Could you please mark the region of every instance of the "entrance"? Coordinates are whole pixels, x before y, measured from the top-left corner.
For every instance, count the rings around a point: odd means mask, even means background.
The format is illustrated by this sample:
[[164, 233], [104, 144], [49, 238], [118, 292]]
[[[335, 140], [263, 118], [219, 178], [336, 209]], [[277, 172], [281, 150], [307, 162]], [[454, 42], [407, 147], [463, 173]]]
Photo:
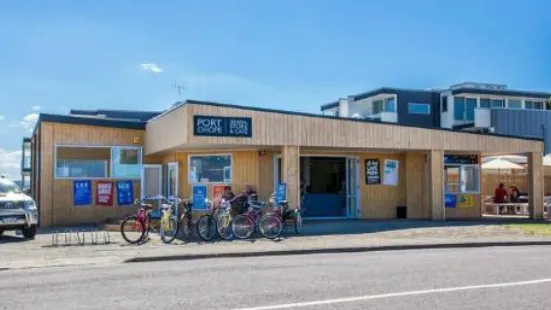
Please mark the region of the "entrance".
[[[359, 184], [358, 178], [359, 174], [358, 157], [334, 156], [301, 156], [300, 161], [301, 205], [304, 210], [304, 217], [312, 219], [351, 218], [359, 216], [358, 198]], [[277, 156], [274, 161], [274, 184], [278, 185], [282, 177], [281, 164], [281, 157]]]
[[[142, 165], [140, 174], [141, 176], [141, 198], [148, 197], [154, 197], [162, 195], [162, 165]], [[160, 217], [160, 206], [161, 202], [160, 199], [154, 199], [147, 202], [153, 204], [157, 207], [151, 213], [151, 217]]]

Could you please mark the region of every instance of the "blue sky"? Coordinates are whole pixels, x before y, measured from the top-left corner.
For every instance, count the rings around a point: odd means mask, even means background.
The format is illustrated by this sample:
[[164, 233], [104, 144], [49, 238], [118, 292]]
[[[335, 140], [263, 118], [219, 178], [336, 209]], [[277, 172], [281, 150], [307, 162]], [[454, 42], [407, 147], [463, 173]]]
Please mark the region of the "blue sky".
[[[188, 98], [283, 109], [317, 112], [320, 105], [344, 96], [383, 86], [416, 88], [443, 87], [462, 81], [505, 83], [512, 88], [551, 91], [551, 2], [544, 0], [528, 1], [408, 1], [287, 0], [273, 1], [242, 0], [196, 1], [172, 0], [156, 1], [112, 0], [64, 1], [7, 1], [0, 2], [0, 173], [17, 174], [21, 138], [28, 135], [38, 113], [67, 113], [70, 108], [92, 109], [96, 108], [162, 110], [177, 100]], [[173, 87], [174, 83], [184, 84], [188, 88], [181, 98]]]

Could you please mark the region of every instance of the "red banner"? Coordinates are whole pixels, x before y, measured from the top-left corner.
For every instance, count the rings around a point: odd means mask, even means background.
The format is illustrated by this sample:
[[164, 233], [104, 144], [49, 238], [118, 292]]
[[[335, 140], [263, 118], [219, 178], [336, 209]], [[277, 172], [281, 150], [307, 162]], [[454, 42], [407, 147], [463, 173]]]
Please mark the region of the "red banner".
[[96, 205], [100, 205], [111, 206], [113, 205], [114, 187], [114, 182], [112, 181], [98, 181], [96, 184]]
[[222, 197], [223, 193], [224, 193], [224, 188], [228, 185], [212, 185], [212, 200], [215, 200]]

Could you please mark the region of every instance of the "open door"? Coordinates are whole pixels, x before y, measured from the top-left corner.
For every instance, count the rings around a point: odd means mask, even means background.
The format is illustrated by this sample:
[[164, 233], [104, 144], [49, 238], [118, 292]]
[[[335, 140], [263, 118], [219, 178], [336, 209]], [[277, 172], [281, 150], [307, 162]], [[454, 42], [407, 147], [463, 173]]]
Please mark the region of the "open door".
[[347, 157], [347, 195], [347, 216], [351, 218], [359, 218], [361, 215], [361, 211], [359, 205], [358, 193], [359, 193], [359, 157]]
[[[141, 198], [148, 197], [162, 196], [162, 165], [142, 165], [141, 170]], [[160, 199], [152, 199], [147, 202], [155, 205], [155, 209], [152, 211], [151, 215], [153, 218], [160, 217], [161, 213], [160, 210], [160, 206], [161, 202]]]

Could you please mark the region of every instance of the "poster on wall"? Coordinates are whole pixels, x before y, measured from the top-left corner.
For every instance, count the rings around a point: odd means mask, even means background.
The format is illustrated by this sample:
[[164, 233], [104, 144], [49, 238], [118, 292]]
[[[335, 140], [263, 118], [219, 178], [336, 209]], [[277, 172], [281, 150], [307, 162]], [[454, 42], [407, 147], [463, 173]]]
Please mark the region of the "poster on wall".
[[445, 194], [445, 208], [455, 208], [457, 204], [457, 195], [455, 194]]
[[222, 197], [224, 193], [224, 190], [227, 185], [222, 184], [218, 184], [216, 185], [212, 185], [212, 200], [218, 199]]
[[88, 206], [92, 204], [92, 184], [90, 180], [74, 180], [73, 183], [73, 204], [76, 206]]
[[96, 186], [96, 205], [112, 206], [113, 204], [114, 186], [114, 182], [112, 181], [97, 181]]
[[286, 200], [286, 183], [279, 183], [276, 190], [276, 202], [280, 202]]
[[205, 200], [207, 197], [207, 185], [203, 184], [194, 184], [192, 190], [192, 199], [193, 209], [196, 210], [207, 210], [207, 205]]
[[365, 162], [365, 183], [368, 185], [379, 184], [381, 183], [380, 168], [380, 164], [379, 159], [366, 159]]
[[473, 195], [471, 194], [461, 194], [459, 197], [458, 203], [457, 204], [459, 208], [469, 208], [474, 206], [473, 199]]
[[392, 160], [386, 159], [384, 165], [384, 173], [383, 184], [386, 185], [397, 186], [398, 184], [398, 172], [399, 162], [396, 160]]
[[133, 193], [133, 184], [131, 180], [128, 180], [124, 181], [117, 181], [117, 203], [119, 206], [128, 205], [132, 205], [134, 200]]

